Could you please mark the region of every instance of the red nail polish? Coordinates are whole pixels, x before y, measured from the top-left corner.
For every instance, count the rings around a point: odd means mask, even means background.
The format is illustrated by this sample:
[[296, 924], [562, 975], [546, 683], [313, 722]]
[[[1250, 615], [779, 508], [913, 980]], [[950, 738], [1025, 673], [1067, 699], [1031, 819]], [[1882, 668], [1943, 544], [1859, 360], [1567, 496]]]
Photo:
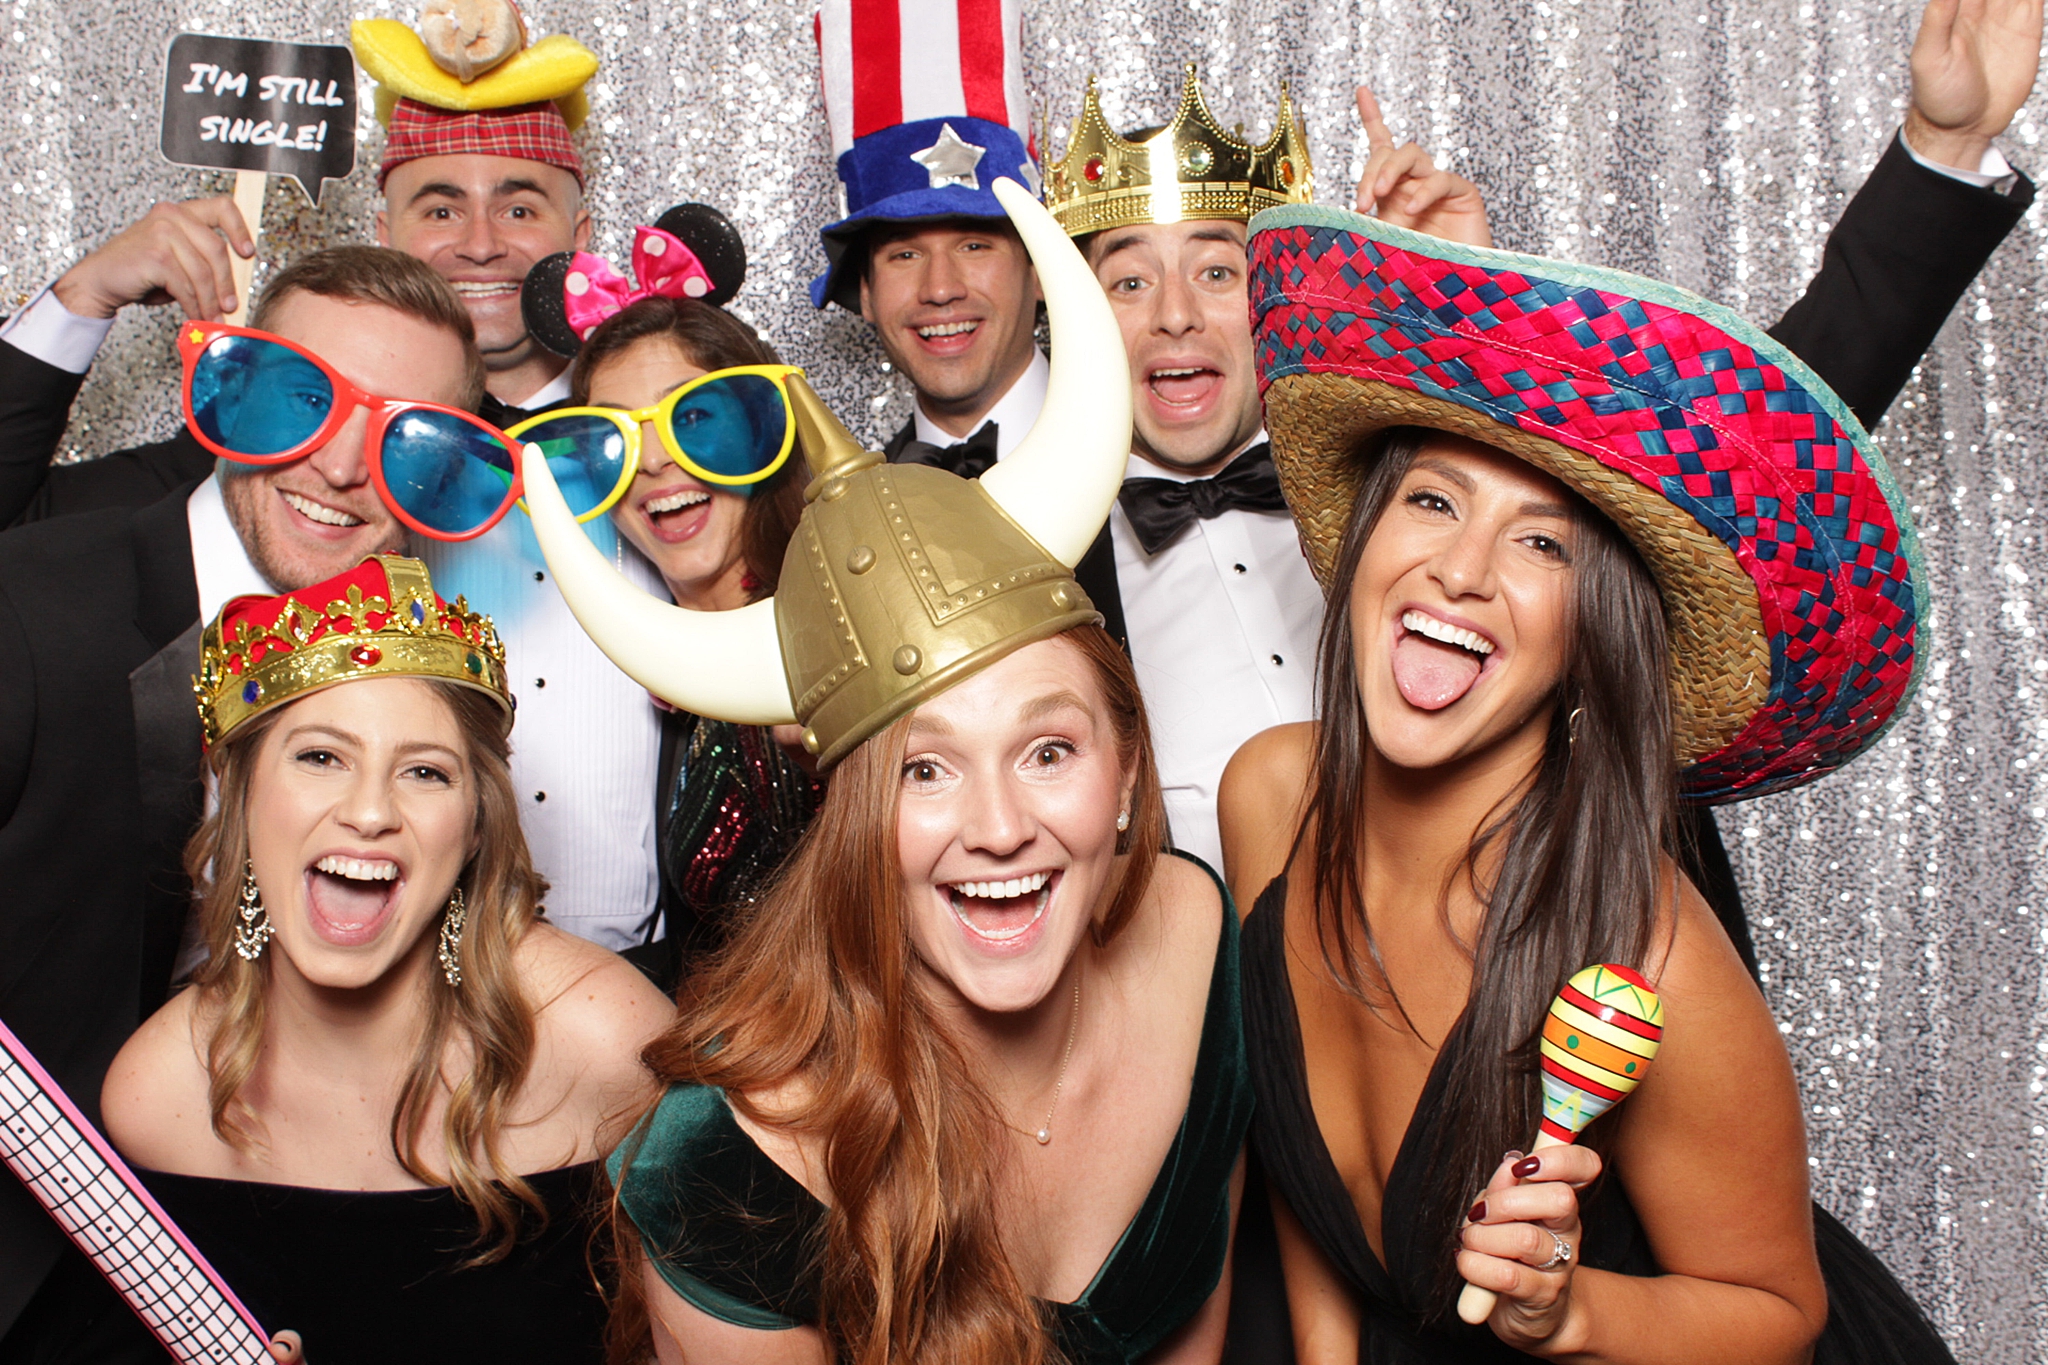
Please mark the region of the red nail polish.
[[1529, 1177], [1537, 1173], [1541, 1165], [1541, 1160], [1537, 1157], [1528, 1157], [1514, 1165], [1511, 1170], [1511, 1174], [1518, 1179]]
[[1467, 1214], [1467, 1221], [1471, 1223], [1478, 1223], [1484, 1221], [1487, 1206], [1486, 1201], [1482, 1199], [1471, 1206]]

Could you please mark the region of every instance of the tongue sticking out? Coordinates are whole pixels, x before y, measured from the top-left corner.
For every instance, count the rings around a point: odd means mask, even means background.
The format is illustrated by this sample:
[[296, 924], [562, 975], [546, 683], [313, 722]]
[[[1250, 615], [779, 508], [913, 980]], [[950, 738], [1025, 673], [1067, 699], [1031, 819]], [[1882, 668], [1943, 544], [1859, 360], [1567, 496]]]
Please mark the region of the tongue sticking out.
[[1466, 694], [1478, 678], [1483, 661], [1479, 655], [1458, 646], [1433, 640], [1421, 635], [1409, 633], [1398, 638], [1393, 651], [1393, 672], [1398, 689], [1410, 704], [1424, 710], [1435, 711], [1450, 706]]

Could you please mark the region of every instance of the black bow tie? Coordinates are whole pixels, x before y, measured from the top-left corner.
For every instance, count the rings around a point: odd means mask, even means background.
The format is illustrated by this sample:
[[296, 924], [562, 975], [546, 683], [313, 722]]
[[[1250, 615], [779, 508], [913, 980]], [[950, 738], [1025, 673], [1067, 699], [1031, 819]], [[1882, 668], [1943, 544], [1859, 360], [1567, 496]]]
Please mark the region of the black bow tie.
[[1132, 478], [1124, 481], [1118, 499], [1147, 555], [1156, 554], [1194, 521], [1213, 519], [1226, 510], [1277, 511], [1286, 508], [1267, 442], [1244, 451], [1214, 477], [1183, 482], [1157, 478]]
[[907, 443], [896, 462], [934, 466], [968, 479], [978, 478], [997, 462], [997, 423], [990, 421], [984, 423], [964, 441], [942, 447], [928, 442], [913, 440]]

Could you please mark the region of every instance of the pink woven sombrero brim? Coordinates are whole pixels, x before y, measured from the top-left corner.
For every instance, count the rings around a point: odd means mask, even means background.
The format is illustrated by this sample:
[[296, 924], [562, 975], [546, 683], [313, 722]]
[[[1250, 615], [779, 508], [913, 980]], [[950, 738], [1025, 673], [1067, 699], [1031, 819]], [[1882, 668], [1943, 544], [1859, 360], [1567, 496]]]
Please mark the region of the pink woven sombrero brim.
[[1742, 318], [1684, 291], [1620, 272], [1447, 243], [1341, 210], [1290, 206], [1253, 219], [1251, 296], [1258, 369], [1279, 477], [1318, 575], [1327, 583], [1365, 471], [1356, 453], [1370, 434], [1396, 424], [1442, 428], [1512, 452], [1575, 488], [1630, 536], [1663, 589], [1673, 648], [1674, 717], [1685, 792], [1713, 802], [1792, 787], [1838, 767], [1875, 741], [1909, 694], [1920, 656], [1915, 644], [1927, 591], [1915, 535], [1886, 463], [1852, 415], [1798, 359]]

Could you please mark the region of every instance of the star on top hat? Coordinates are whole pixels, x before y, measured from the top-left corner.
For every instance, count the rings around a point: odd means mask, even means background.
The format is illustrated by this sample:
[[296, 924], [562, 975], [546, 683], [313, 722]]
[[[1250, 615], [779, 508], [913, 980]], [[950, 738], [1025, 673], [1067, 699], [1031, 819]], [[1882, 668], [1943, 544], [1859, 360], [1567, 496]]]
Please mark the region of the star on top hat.
[[869, 226], [944, 218], [1007, 219], [990, 186], [995, 178], [1006, 177], [1040, 189], [1021, 66], [1019, 0], [826, 0], [816, 18], [827, 115], [846, 216], [820, 230], [828, 267], [811, 285], [813, 303], [820, 309], [833, 302], [857, 311], [860, 271], [845, 260]]

